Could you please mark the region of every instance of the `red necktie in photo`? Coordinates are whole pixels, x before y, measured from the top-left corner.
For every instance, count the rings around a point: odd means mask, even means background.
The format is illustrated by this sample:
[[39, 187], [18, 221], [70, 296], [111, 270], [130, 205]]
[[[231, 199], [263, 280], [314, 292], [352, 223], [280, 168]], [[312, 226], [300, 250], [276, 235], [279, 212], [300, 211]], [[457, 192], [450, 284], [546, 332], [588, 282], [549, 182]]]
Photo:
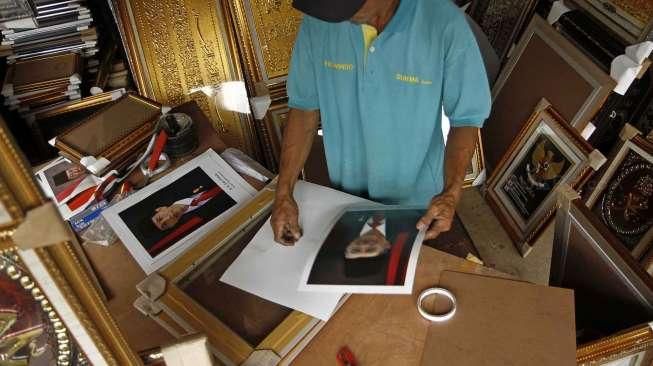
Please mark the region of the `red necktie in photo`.
[[200, 205], [216, 196], [223, 191], [222, 190], [219, 186], [217, 186], [201, 193], [198, 197], [194, 198], [191, 202], [191, 206], [196, 206]]

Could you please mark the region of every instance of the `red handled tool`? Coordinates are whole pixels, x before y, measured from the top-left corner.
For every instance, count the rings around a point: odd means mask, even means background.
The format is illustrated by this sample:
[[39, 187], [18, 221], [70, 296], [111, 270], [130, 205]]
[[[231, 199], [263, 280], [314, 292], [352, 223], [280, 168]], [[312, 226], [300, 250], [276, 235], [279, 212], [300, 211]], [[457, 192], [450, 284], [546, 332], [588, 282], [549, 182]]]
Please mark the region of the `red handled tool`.
[[338, 362], [338, 366], [356, 366], [358, 365], [355, 357], [353, 353], [347, 346], [343, 346], [338, 352], [336, 357]]
[[150, 158], [148, 165], [148, 170], [151, 172], [157, 168], [160, 156], [167, 142], [168, 136], [167, 132], [162, 128], [155, 141]]

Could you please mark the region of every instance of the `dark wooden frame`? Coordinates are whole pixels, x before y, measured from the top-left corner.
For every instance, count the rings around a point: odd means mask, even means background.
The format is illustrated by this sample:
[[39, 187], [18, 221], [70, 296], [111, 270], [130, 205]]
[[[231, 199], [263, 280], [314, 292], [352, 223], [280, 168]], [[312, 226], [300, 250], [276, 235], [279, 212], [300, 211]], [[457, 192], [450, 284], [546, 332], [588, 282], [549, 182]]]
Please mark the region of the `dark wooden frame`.
[[[627, 321], [646, 322], [653, 316], [653, 280], [639, 265], [626, 249], [619, 242], [608, 229], [582, 202], [579, 194], [566, 184], [558, 188], [558, 208], [556, 216], [554, 241], [549, 285], [569, 288], [574, 280], [566, 280], [573, 277], [589, 281], [594, 281], [583, 269], [588, 266], [597, 271], [614, 275], [613, 278], [618, 278], [619, 283], [605, 283], [602, 278], [594, 284], [574, 285], [576, 292], [576, 300], [579, 304], [579, 291], [594, 293], [610, 286], [627, 292], [628, 299], [624, 299], [624, 292], [610, 301], [621, 304], [631, 304], [630, 310], [636, 309], [645, 315], [636, 314], [643, 319]], [[577, 352], [577, 364], [599, 364], [620, 359], [646, 349], [650, 349], [653, 337], [649, 323], [645, 327], [632, 324], [625, 327], [635, 326], [636, 328], [621, 330], [607, 337], [579, 346]], [[589, 258], [578, 253], [572, 254], [575, 250], [589, 250], [599, 258], [601, 263], [597, 263], [595, 259], [587, 259], [592, 263], [586, 263], [579, 268], [579, 263], [575, 261], [573, 267], [567, 268], [567, 263], [575, 258], [584, 259]], [[577, 317], [584, 312], [576, 310]], [[571, 233], [579, 233], [582, 237], [575, 236]], [[599, 307], [607, 305], [596, 303]], [[600, 311], [609, 311], [602, 307]]]
[[[622, 131], [621, 136], [621, 143], [603, 172], [601, 177], [597, 182], [595, 187], [587, 199], [586, 205], [589, 209], [593, 209], [598, 203], [603, 194], [608, 187], [613, 177], [619, 173], [619, 169], [629, 152], [634, 152], [648, 162], [653, 164], [653, 142], [649, 141], [641, 136], [634, 128], [627, 124]], [[640, 260], [653, 244], [653, 226], [643, 236], [633, 249], [631, 253], [635, 259]]]
[[527, 220], [521, 226], [508, 206], [497, 192], [500, 188], [499, 186], [513, 161], [519, 157], [524, 151], [526, 142], [542, 123], [553, 129], [559, 139], [558, 143], [566, 145], [577, 155], [584, 158], [569, 169], [576, 172], [560, 183], [569, 183], [576, 189], [580, 188], [602, 164], [606, 160], [598, 151], [593, 149], [576, 131], [567, 124], [546, 99], [542, 99], [521, 131], [499, 163], [487, 182], [486, 199], [518, 249], [523, 257], [530, 252], [534, 243], [546, 228], [555, 214], [555, 198], [552, 192], [545, 198], [540, 208]]

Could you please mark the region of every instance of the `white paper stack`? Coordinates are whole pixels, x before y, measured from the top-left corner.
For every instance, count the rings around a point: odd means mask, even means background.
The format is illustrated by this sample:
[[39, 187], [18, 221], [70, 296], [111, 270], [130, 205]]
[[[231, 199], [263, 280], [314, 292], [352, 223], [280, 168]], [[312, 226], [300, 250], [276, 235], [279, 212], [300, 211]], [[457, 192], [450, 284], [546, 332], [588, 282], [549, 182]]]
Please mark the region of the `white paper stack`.
[[309, 259], [316, 255], [330, 226], [345, 207], [355, 204], [372, 203], [365, 199], [313, 184], [299, 181], [296, 186], [294, 196], [300, 211], [300, 224], [305, 235], [293, 246], [285, 247], [274, 242], [272, 230], [268, 221], [223, 275], [221, 281], [276, 303], [302, 312], [325, 321], [333, 314], [343, 294], [339, 293], [303, 292], [298, 290], [303, 272]]

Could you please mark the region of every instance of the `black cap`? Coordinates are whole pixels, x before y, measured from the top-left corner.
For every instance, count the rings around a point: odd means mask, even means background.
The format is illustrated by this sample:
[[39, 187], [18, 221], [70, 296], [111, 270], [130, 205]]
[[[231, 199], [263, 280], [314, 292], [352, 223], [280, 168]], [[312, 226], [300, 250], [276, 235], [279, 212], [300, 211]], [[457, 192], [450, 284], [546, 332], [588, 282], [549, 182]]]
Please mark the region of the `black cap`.
[[341, 22], [350, 19], [362, 7], [366, 0], [293, 0], [293, 7], [310, 16], [329, 22]]

